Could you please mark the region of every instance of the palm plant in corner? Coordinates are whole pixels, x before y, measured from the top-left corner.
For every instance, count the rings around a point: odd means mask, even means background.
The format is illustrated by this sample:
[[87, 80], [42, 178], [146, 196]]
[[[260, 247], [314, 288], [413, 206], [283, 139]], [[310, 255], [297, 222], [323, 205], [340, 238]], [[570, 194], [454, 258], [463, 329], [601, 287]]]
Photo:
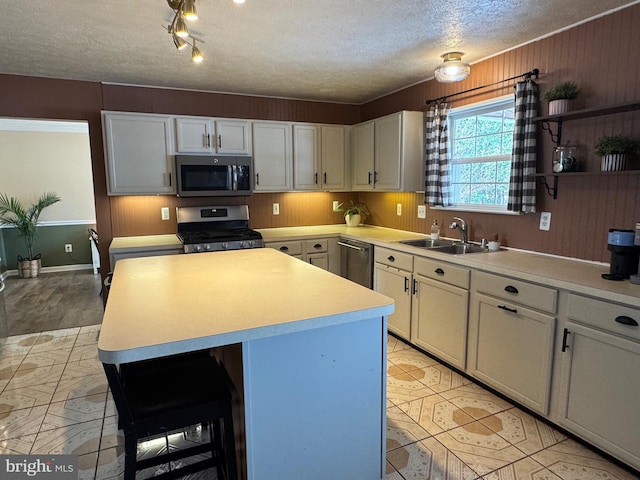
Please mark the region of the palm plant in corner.
[[16, 228], [19, 234], [24, 240], [27, 252], [27, 257], [18, 256], [18, 269], [21, 278], [33, 278], [38, 276], [41, 268], [41, 254], [34, 255], [33, 249], [35, 241], [37, 237], [39, 220], [42, 211], [47, 207], [62, 200], [56, 193], [48, 192], [42, 195], [36, 202], [27, 209], [20, 200], [14, 197], [9, 197], [5, 194], [0, 194], [0, 225], [7, 225]]

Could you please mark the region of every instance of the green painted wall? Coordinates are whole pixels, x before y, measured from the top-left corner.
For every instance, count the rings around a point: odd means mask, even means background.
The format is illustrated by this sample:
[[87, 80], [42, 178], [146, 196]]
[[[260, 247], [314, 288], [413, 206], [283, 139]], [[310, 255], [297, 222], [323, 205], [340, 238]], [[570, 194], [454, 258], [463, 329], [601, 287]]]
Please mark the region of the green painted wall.
[[[40, 226], [38, 237], [36, 241], [34, 251], [42, 254], [42, 267], [70, 265], [92, 264], [92, 259], [88, 231], [89, 225]], [[2, 228], [0, 232], [0, 252], [4, 251], [0, 265], [1, 271], [17, 269], [17, 255], [26, 256], [26, 251], [23, 240], [14, 228]], [[73, 253], [66, 253], [64, 247], [69, 242], [73, 247]]]

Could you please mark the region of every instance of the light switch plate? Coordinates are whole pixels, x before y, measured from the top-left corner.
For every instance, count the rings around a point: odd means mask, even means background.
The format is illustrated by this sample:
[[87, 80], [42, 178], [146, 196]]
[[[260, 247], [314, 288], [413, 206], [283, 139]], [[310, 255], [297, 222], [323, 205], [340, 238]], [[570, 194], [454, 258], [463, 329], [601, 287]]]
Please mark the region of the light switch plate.
[[426, 217], [426, 205], [419, 205], [417, 211], [418, 209], [418, 218], [425, 219]]
[[540, 221], [539, 230], [550, 231], [551, 214], [550, 212], [541, 212], [540, 217]]

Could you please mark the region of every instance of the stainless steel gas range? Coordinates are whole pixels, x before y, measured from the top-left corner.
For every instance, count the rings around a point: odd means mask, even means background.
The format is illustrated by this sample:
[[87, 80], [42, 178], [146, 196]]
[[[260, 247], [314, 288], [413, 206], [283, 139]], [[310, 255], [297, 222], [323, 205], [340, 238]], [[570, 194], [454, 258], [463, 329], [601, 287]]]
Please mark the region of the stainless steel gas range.
[[195, 253], [265, 247], [261, 233], [249, 228], [249, 213], [247, 205], [237, 205], [235, 206], [186, 207], [177, 207], [178, 237], [183, 245], [184, 253]]

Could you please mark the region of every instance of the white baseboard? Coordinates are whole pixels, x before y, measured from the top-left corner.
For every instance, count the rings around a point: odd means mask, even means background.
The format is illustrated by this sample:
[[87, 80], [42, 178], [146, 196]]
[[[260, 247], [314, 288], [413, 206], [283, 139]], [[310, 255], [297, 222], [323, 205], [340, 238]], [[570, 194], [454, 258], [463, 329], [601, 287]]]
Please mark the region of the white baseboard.
[[[91, 264], [78, 264], [74, 265], [65, 265], [46, 267], [42, 267], [40, 271], [42, 273], [53, 273], [66, 272], [86, 270], [91, 270], [95, 267]], [[8, 270], [0, 275], [0, 279], [3, 280], [10, 276], [18, 276], [19, 274], [17, 269]]]

